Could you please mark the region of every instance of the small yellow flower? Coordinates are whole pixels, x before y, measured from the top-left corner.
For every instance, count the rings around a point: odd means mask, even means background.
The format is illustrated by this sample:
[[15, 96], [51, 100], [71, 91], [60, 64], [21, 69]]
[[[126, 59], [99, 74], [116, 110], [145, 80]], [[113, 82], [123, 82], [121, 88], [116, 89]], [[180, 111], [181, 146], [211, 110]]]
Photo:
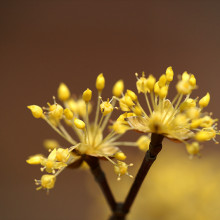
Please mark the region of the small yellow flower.
[[63, 113], [63, 107], [61, 105], [57, 104], [52, 104], [54, 105], [49, 105], [49, 113], [50, 117], [56, 120], [58, 120], [62, 119]]
[[132, 178], [134, 177], [131, 175], [129, 175], [128, 171], [128, 167], [131, 166], [133, 166], [133, 164], [131, 164], [127, 165], [126, 163], [121, 161], [117, 161], [117, 164], [115, 164], [114, 169], [114, 170], [118, 177], [117, 180], [120, 180], [122, 175], [127, 175]]
[[50, 189], [54, 188], [55, 183], [56, 179], [57, 178], [53, 175], [50, 175], [46, 174], [48, 175], [43, 175], [41, 178], [41, 180], [35, 180], [35, 184], [38, 185], [42, 185], [36, 189], [38, 190], [42, 188], [49, 190]]
[[108, 100], [101, 103], [100, 106], [101, 114], [102, 112], [103, 116], [105, 116], [113, 111], [113, 107], [109, 100], [108, 98]]

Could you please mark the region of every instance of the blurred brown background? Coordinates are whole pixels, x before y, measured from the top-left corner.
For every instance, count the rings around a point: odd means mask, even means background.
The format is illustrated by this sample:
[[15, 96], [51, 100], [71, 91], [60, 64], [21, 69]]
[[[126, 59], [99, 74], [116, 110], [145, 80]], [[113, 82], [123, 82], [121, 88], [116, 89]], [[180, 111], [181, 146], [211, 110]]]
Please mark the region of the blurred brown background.
[[[29, 155], [46, 151], [42, 148], [42, 141], [46, 138], [58, 137], [43, 121], [34, 119], [25, 106], [32, 104], [45, 106], [47, 101], [52, 101], [52, 96], [56, 94], [57, 87], [61, 81], [66, 83], [70, 88], [72, 92], [78, 95], [87, 87], [94, 89], [95, 78], [100, 72], [104, 73], [106, 80], [105, 98], [111, 96], [111, 88], [116, 80], [123, 78], [127, 88], [135, 90], [135, 72], [153, 73], [157, 77], [165, 71], [166, 67], [172, 65], [176, 76], [186, 70], [196, 75], [199, 89], [194, 92], [194, 97], [205, 95], [209, 90], [212, 100], [207, 110], [214, 112], [214, 117], [219, 118], [219, 80], [220, 66], [219, 62], [220, 52], [220, 1], [106, 1], [18, 1], [1, 3], [0, 12], [0, 68], [1, 124], [0, 133], [1, 145], [0, 218], [5, 220], [42, 219], [64, 220], [106, 219], [109, 213], [104, 202], [100, 202], [90, 192], [89, 185], [96, 194], [102, 196], [91, 175], [85, 171], [77, 170], [67, 170], [59, 177], [55, 187], [47, 197], [44, 191], [36, 192], [33, 180], [41, 175], [39, 168], [27, 165], [25, 161]], [[203, 152], [203, 157], [220, 153], [218, 145], [209, 142]], [[144, 154], [131, 149], [128, 160], [132, 161], [132, 155], [140, 160]], [[99, 209], [90, 211], [91, 205], [97, 202]], [[104, 217], [96, 214], [104, 208]], [[184, 154], [184, 146], [177, 145]], [[147, 219], [144, 214], [139, 220]], [[208, 219], [219, 219], [215, 216]], [[130, 179], [124, 178], [130, 183]], [[209, 201], [211, 207], [213, 201]], [[136, 166], [141, 162], [137, 161]]]

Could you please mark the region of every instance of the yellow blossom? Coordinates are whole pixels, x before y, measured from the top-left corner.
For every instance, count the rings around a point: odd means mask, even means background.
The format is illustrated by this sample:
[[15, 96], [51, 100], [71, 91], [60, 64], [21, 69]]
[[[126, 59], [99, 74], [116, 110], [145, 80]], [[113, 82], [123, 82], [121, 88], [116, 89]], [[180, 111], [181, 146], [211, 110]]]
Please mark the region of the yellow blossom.
[[137, 101], [137, 96], [133, 91], [129, 90], [127, 90], [126, 94], [130, 97], [132, 101]]
[[117, 164], [115, 164], [114, 169], [114, 170], [118, 177], [117, 180], [120, 180], [122, 175], [127, 175], [131, 177], [132, 178], [134, 177], [130, 175], [129, 175], [128, 171], [128, 167], [131, 166], [133, 166], [133, 164], [131, 164], [127, 165], [126, 163], [121, 161], [117, 161]]
[[[216, 123], [217, 119], [213, 119], [205, 113], [202, 112], [202, 109], [207, 106], [210, 100], [210, 96], [208, 92], [197, 104], [197, 100], [190, 97], [193, 90], [197, 88], [195, 76], [186, 72], [183, 73], [181, 79], [176, 86], [178, 92], [172, 101], [167, 98], [170, 83], [173, 79], [173, 71], [171, 67], [168, 67], [166, 71], [166, 76], [164, 73], [159, 79], [159, 81], [154, 84], [154, 90], [150, 90], [147, 84], [147, 80], [144, 75], [140, 78], [137, 77], [137, 89], [139, 93], [142, 92], [146, 100], [148, 111], [145, 111], [139, 102], [134, 102], [134, 106], [132, 102], [126, 102], [125, 96], [119, 100], [119, 104], [122, 110], [137, 113], [136, 116], [128, 117], [126, 119], [130, 127], [135, 130], [146, 133], [158, 133], [172, 140], [176, 140], [184, 143], [192, 152], [196, 152], [195, 148], [198, 144], [198, 142], [213, 140], [217, 143], [215, 139], [216, 135], [219, 135], [220, 133], [216, 128]], [[187, 143], [191, 140], [193, 141], [193, 145]], [[136, 144], [140, 146], [141, 140]], [[134, 109], [139, 108], [139, 113]]]
[[54, 105], [50, 105], [49, 108], [49, 115], [53, 118], [57, 120], [60, 120], [62, 118], [63, 114], [63, 107], [61, 105], [57, 104], [52, 104]]
[[108, 98], [108, 100], [101, 103], [100, 106], [101, 114], [102, 112], [103, 116], [105, 116], [113, 111], [113, 107], [109, 100]]
[[142, 77], [138, 78], [138, 74], [136, 72], [136, 76], [138, 80], [137, 80], [136, 84], [138, 92], [139, 93], [146, 93], [150, 90], [149, 89], [147, 85], [147, 79], [145, 77], [144, 71], [142, 74]]
[[56, 178], [54, 175], [50, 175], [46, 174], [48, 175], [43, 175], [41, 178], [41, 180], [35, 180], [35, 184], [38, 185], [42, 185], [36, 189], [38, 190], [42, 188], [44, 188], [48, 190], [53, 188], [55, 184]]

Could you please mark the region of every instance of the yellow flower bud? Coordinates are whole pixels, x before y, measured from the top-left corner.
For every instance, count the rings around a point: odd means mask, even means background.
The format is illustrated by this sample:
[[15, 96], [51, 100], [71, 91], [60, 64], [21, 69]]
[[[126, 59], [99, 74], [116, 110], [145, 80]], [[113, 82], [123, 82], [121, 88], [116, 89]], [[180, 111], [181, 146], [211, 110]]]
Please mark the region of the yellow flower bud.
[[59, 100], [64, 101], [68, 100], [70, 96], [70, 92], [67, 86], [65, 85], [67, 84], [61, 83], [58, 88], [58, 96]]
[[122, 122], [123, 121], [118, 121], [118, 120], [115, 122], [114, 123], [111, 127], [113, 131], [114, 130], [117, 134], [121, 134], [125, 133], [129, 128], [130, 130], [130, 126], [127, 125], [126, 121]]
[[30, 156], [26, 161], [27, 163], [32, 165], [41, 164], [42, 159], [44, 156], [40, 154], [35, 154], [37, 155]]
[[190, 127], [192, 129], [198, 128], [202, 122], [202, 120], [203, 119], [200, 118], [192, 120]]
[[131, 107], [135, 105], [135, 104], [132, 100], [132, 98], [128, 95], [126, 94], [124, 99], [125, 103], [128, 107]]
[[123, 111], [130, 111], [130, 110], [125, 101], [125, 96], [123, 96], [119, 101], [120, 109]]
[[166, 71], [166, 78], [168, 82], [171, 82], [173, 79], [174, 73], [171, 66], [167, 68]]
[[96, 87], [98, 91], [102, 91], [104, 89], [105, 85], [105, 79], [102, 73], [100, 73], [97, 78], [96, 81]]
[[179, 106], [180, 111], [184, 111], [190, 108], [192, 108], [196, 106], [196, 101], [194, 99], [188, 98], [188, 99], [181, 103], [180, 108]]
[[113, 111], [113, 107], [111, 103], [110, 104], [109, 100], [106, 101], [101, 103], [100, 105], [100, 109], [103, 115], [104, 116], [105, 116]]
[[67, 102], [67, 106], [69, 107], [72, 112], [76, 113], [78, 109], [77, 108], [77, 102], [72, 99], [69, 99]]
[[210, 95], [208, 92], [204, 97], [200, 99], [199, 104], [201, 108], [203, 108], [207, 106], [209, 104], [210, 100]]
[[190, 79], [190, 75], [185, 71], [182, 75], [182, 80], [184, 81], [188, 81]]
[[113, 156], [118, 160], [125, 160], [126, 159], [126, 155], [122, 152], [118, 152]]
[[137, 96], [133, 91], [129, 90], [128, 89], [126, 93], [132, 100], [133, 101], [137, 101]]
[[85, 128], [85, 124], [82, 120], [75, 118], [74, 121], [75, 126], [79, 129], [83, 129], [82, 130]]
[[154, 86], [156, 81], [155, 77], [153, 75], [149, 75], [149, 78], [148, 76], [146, 84], [149, 90], [152, 91], [154, 90]]
[[164, 86], [160, 89], [159, 93], [159, 97], [162, 99], [166, 97], [168, 93], [168, 86]]
[[46, 149], [54, 149], [59, 147], [60, 145], [56, 140], [52, 139], [47, 139], [45, 140], [44, 140], [43, 144]]
[[159, 79], [158, 84], [160, 88], [165, 86], [167, 81], [165, 73], [164, 75], [163, 73]]
[[140, 150], [145, 151], [147, 151], [149, 149], [150, 139], [148, 136], [144, 135], [142, 135], [136, 142]]
[[64, 114], [67, 119], [70, 120], [73, 118], [73, 114], [71, 110], [68, 108], [67, 107], [64, 111]]
[[196, 86], [196, 79], [194, 75], [192, 75], [194, 74], [190, 75], [189, 84], [190, 82], [191, 86], [194, 86], [192, 87]]
[[154, 93], [157, 95], [159, 95], [160, 90], [159, 83], [160, 82], [156, 82], [154, 86]]
[[117, 81], [113, 87], [113, 88], [112, 92], [114, 96], [119, 97], [122, 95], [124, 88], [124, 84], [123, 80], [118, 80], [120, 81]]
[[143, 112], [142, 111], [140, 107], [138, 106], [136, 104], [132, 110], [135, 114], [135, 115], [140, 116], [141, 116]]
[[204, 130], [204, 129], [196, 133], [195, 138], [196, 140], [201, 142], [206, 141], [208, 141], [214, 138], [215, 138], [216, 134], [216, 131], [212, 128], [208, 129]]
[[53, 188], [55, 184], [56, 178], [54, 175], [43, 175], [41, 178], [41, 183], [42, 187], [47, 189], [51, 189]]
[[89, 102], [91, 100], [92, 96], [92, 91], [91, 90], [87, 88], [88, 89], [83, 92], [83, 96], [82, 97], [85, 102]]
[[32, 114], [35, 118], [43, 118], [44, 116], [42, 108], [36, 105], [31, 105], [26, 107], [31, 110]]
[[190, 144], [187, 144], [186, 146], [187, 152], [191, 155], [197, 155], [199, 153], [200, 149], [200, 147], [198, 142], [194, 142]]

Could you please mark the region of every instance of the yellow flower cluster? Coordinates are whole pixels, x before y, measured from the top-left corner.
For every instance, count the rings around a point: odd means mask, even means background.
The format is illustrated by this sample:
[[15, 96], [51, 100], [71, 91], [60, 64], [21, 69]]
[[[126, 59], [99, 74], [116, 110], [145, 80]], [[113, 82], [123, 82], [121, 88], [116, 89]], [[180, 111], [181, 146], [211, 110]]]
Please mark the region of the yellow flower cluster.
[[[58, 99], [63, 102], [63, 105], [58, 104], [55, 99], [53, 104], [48, 103], [48, 107], [42, 107], [35, 105], [28, 106], [35, 118], [40, 118], [44, 120], [61, 136], [73, 146], [66, 149], [60, 147], [56, 141], [51, 140], [45, 141], [46, 148], [52, 150], [47, 158], [42, 155], [38, 154], [30, 157], [26, 162], [30, 164], [40, 164], [43, 166], [41, 170], [52, 174], [47, 174], [42, 176], [41, 180], [36, 180], [36, 184], [42, 185], [38, 189], [43, 188], [50, 189], [54, 186], [57, 175], [66, 167], [71, 164], [77, 163], [78, 160], [82, 161], [83, 155], [86, 155], [103, 158], [109, 161], [114, 165], [114, 169], [119, 179], [123, 175], [125, 174], [129, 176], [127, 169], [132, 164], [128, 165], [121, 161], [126, 159], [125, 154], [116, 146], [123, 145], [128, 145], [137, 146], [137, 142], [115, 142], [130, 128], [127, 122], [122, 119], [126, 118], [121, 116], [118, 120], [110, 127], [110, 133], [104, 138], [103, 133], [108, 124], [111, 115], [115, 107], [116, 101], [115, 99], [104, 101], [102, 101], [101, 95], [105, 85], [105, 79], [103, 74], [99, 74], [96, 80], [96, 87], [98, 94], [96, 112], [95, 118], [93, 122], [90, 122], [89, 115], [92, 110], [91, 99], [92, 101], [92, 92], [89, 88], [84, 91], [81, 99], [74, 99], [71, 95], [70, 91], [64, 83], [61, 83], [58, 89]], [[118, 80], [113, 87], [113, 95], [120, 98], [124, 89], [124, 84], [122, 80]], [[67, 131], [63, 123], [71, 127], [74, 133], [74, 137]], [[116, 158], [117, 162], [112, 159]], [[126, 117], [130, 114], [126, 113]]]
[[[137, 82], [136, 84], [138, 93], [143, 93], [145, 97], [149, 112], [145, 112], [138, 100], [137, 95], [132, 91], [128, 89], [121, 99], [115, 97], [119, 102], [120, 107], [122, 111], [128, 112], [125, 118], [126, 122], [121, 125], [126, 126], [129, 124], [132, 129], [146, 133], [157, 133], [165, 136], [165, 137], [185, 143], [187, 152], [192, 156], [199, 154], [200, 148], [200, 143], [206, 141], [213, 140], [218, 143], [215, 139], [216, 135], [220, 134], [216, 127], [218, 127], [216, 123], [217, 119], [212, 119], [210, 114], [202, 111], [209, 103], [210, 99], [210, 95], [208, 92], [201, 100], [190, 98], [192, 91], [197, 88], [195, 75], [184, 72], [176, 86], [177, 94], [171, 102], [167, 97], [170, 84], [173, 79], [174, 74], [172, 67], [168, 67], [165, 74], [161, 75], [158, 81], [156, 79], [153, 75], [149, 75], [146, 79], [144, 72], [140, 78], [136, 72]], [[139, 147], [143, 148], [140, 143], [145, 143], [139, 139]], [[143, 137], [143, 139], [148, 137]]]

